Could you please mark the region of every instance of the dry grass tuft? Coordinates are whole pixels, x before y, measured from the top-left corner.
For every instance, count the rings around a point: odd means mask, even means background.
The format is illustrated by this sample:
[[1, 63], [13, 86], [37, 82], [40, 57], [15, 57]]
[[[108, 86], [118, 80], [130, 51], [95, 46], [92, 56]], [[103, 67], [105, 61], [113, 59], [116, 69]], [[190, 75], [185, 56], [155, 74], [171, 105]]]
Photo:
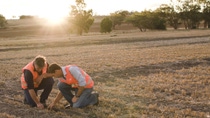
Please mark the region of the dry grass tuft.
[[0, 113], [1, 118], [18, 118], [16, 116], [5, 113]]

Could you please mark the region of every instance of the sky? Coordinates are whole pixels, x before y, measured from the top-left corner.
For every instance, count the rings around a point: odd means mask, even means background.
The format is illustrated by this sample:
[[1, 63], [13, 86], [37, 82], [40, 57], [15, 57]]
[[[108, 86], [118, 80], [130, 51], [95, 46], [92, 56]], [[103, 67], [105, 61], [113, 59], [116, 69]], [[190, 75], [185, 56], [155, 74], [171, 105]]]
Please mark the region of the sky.
[[[48, 18], [54, 19], [52, 18], [58, 18], [66, 16], [68, 16], [71, 9], [70, 8], [71, 5], [75, 5], [75, 0], [0, 0], [0, 14], [7, 18], [5, 19], [18, 18], [22, 15], [29, 15]], [[95, 16], [96, 15], [109, 15], [109, 14], [119, 10], [138, 11], [147, 10], [152, 9], [152, 10], [158, 7], [162, 4], [167, 4], [171, 1], [169, 0], [84, 0], [87, 6], [85, 7], [88, 9], [92, 9]]]

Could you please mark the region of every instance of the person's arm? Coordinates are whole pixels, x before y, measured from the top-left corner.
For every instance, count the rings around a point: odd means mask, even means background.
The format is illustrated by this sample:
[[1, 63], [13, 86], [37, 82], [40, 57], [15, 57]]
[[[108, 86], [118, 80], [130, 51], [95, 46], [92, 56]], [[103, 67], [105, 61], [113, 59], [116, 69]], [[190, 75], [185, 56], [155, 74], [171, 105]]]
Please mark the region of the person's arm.
[[39, 101], [34, 90], [33, 76], [31, 72], [28, 70], [24, 70], [24, 77], [27, 84], [27, 87], [29, 91], [29, 93], [31, 97], [37, 105], [38, 108], [44, 108], [44, 107]]
[[36, 79], [36, 83], [39, 85], [42, 81], [45, 77], [46, 78], [53, 77], [55, 75], [51, 73], [45, 73], [41, 75]]
[[36, 84], [39, 85], [42, 81], [44, 78], [43, 74], [39, 76], [38, 77], [36, 80]]
[[78, 89], [77, 94], [72, 98], [72, 102], [76, 102], [77, 101], [84, 90], [86, 88], [83, 86], [79, 86]]
[[40, 103], [38, 99], [34, 90], [35, 89], [29, 89], [29, 93], [34, 102], [36, 103], [37, 107], [43, 109], [44, 108], [43, 104]]
[[78, 85], [78, 90], [75, 96], [73, 97], [72, 102], [76, 102], [79, 98], [83, 91], [84, 91], [86, 83], [85, 77], [84, 77], [79, 68], [80, 67], [75, 66], [71, 66], [73, 67], [69, 68], [69, 70], [74, 77], [78, 82], [79, 86]]
[[[53, 73], [45, 73], [41, 74], [36, 80], [36, 83], [39, 85], [42, 81], [45, 77], [46, 78], [53, 77], [55, 75]], [[49, 64], [47, 62], [47, 72], [48, 72], [48, 70]]]
[[48, 106], [48, 110], [49, 108], [50, 110], [54, 107], [52, 106], [56, 106], [54, 105], [59, 102], [62, 98], [63, 96], [61, 92], [59, 92], [56, 96], [56, 97], [52, 103]]
[[27, 84], [27, 88], [30, 89], [34, 89], [34, 84], [33, 77], [32, 73], [28, 70], [24, 70], [24, 75], [25, 81]]

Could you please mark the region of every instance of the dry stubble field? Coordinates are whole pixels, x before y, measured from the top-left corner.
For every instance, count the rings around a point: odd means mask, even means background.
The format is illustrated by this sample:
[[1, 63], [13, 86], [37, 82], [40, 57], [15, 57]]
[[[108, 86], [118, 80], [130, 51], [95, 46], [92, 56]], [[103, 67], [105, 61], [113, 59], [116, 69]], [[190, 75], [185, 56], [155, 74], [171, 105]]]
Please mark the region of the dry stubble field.
[[[35, 34], [18, 36], [14, 35], [8, 31], [6, 33], [1, 31], [1, 34], [11, 34], [0, 38], [0, 63], [1, 67], [0, 72], [0, 118], [70, 118], [139, 118], [168, 118], [177, 117], [175, 118], [187, 117], [204, 118], [210, 115], [210, 34], [210, 30], [192, 30], [190, 31], [151, 31], [142, 33], [137, 31], [125, 31], [114, 32], [110, 34], [91, 33], [80, 36], [61, 34], [54, 34], [39, 35]], [[64, 109], [64, 105], [67, 103], [64, 99], [58, 104], [54, 110], [50, 111], [46, 109], [42, 110], [35, 108], [31, 108], [22, 103], [23, 98], [20, 86], [21, 68], [38, 55], [42, 55], [46, 56], [49, 63], [57, 63], [61, 65], [76, 64], [85, 70], [91, 75], [95, 82], [95, 88], [100, 94], [100, 102], [99, 106], [91, 106], [81, 109], [72, 108], [70, 109]], [[48, 105], [54, 98], [58, 91], [56, 86], [57, 80], [55, 79], [56, 82], [47, 102]]]

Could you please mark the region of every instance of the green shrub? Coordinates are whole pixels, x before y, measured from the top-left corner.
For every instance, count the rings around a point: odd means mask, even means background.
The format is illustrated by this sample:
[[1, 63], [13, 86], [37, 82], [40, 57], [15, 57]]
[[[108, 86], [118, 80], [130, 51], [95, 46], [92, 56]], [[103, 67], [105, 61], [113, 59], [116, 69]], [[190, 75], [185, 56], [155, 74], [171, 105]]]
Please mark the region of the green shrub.
[[100, 32], [103, 33], [108, 33], [106, 32], [110, 33], [112, 30], [112, 21], [107, 17], [105, 18], [101, 21], [100, 28]]
[[0, 28], [5, 28], [7, 23], [7, 22], [4, 16], [0, 14]]

